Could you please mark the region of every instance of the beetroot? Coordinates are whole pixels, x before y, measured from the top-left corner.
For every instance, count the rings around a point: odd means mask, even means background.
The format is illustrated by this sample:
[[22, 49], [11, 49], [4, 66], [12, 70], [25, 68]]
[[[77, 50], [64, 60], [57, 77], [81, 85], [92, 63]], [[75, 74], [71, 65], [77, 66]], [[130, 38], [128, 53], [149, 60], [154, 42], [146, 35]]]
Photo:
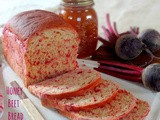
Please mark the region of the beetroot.
[[146, 44], [148, 49], [153, 53], [159, 50], [160, 50], [160, 33], [157, 31], [153, 29], [147, 29], [143, 31], [139, 36], [139, 37], [142, 41], [142, 42]]
[[133, 59], [137, 57], [141, 54], [142, 51], [146, 49], [146, 45], [140, 40], [138, 38], [131, 34], [127, 34], [125, 35], [124, 35], [120, 37], [119, 38], [116, 43], [115, 46], [115, 51], [117, 55], [118, 56], [122, 59], [125, 60], [129, 60]]
[[143, 70], [142, 75], [142, 79], [144, 86], [156, 91], [160, 91], [160, 64], [159, 63], [155, 63], [153, 64], [152, 64], [148, 66]]
[[[142, 64], [143, 67], [149, 64], [154, 60], [159, 60], [160, 58], [155, 56], [154, 55], [158, 55], [157, 54], [156, 51], [160, 50], [160, 35], [156, 30], [152, 29], [148, 29], [142, 32], [143, 33], [139, 35], [139, 27], [130, 27], [130, 30], [127, 31], [122, 33], [118, 33], [116, 26], [116, 22], [113, 23], [113, 28], [110, 22], [109, 14], [108, 13], [106, 17], [107, 23], [107, 28], [103, 26], [102, 26], [106, 39], [105, 39], [101, 37], [98, 38], [106, 47], [110, 51], [122, 60], [133, 60], [141, 55], [141, 54], [144, 50], [146, 54], [147, 53], [150, 54], [151, 59], [148, 61]], [[96, 54], [94, 54], [94, 58], [101, 58], [99, 57], [95, 57]], [[154, 54], [153, 56], [153, 53], [156, 53]]]
[[127, 34], [122, 36], [117, 40], [115, 47], [115, 49], [117, 56], [119, 56], [121, 59], [126, 60], [130, 60], [134, 59], [139, 56], [142, 52], [144, 50], [148, 53], [150, 54], [151, 58], [151, 60], [149, 62], [142, 65], [140, 66], [145, 66], [150, 63], [151, 63], [152, 60], [155, 59], [159, 60], [160, 58], [153, 55], [153, 54], [143, 42], [135, 36], [131, 34]]

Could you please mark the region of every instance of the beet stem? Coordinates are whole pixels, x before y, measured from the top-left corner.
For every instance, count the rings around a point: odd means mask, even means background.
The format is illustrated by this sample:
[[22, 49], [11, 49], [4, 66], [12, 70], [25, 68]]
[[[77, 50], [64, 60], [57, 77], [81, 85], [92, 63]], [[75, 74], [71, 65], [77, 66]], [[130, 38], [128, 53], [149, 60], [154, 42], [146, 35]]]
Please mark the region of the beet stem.
[[117, 28], [116, 22], [113, 23], [114, 28], [114, 32], [117, 37], [119, 37], [119, 34]]
[[139, 33], [139, 28], [138, 26], [136, 32], [138, 36]]
[[130, 27], [130, 30], [131, 34], [137, 37], [136, 28], [134, 27], [135, 28]]
[[[141, 78], [143, 68], [142, 68], [135, 66], [130, 65], [117, 62], [107, 61], [108, 60], [102, 61], [95, 62], [97, 61], [95, 61], [79, 59], [79, 63], [81, 61], [83, 63], [89, 66], [93, 66], [91, 67], [98, 71], [104, 73], [109, 74], [109, 75], [124, 79], [133, 81], [137, 82], [141, 82], [142, 81]], [[121, 69], [115, 67], [120, 67], [125, 68], [121, 70]], [[131, 76], [131, 73], [137, 74], [133, 76], [133, 75]], [[110, 68], [113, 67], [115, 68]], [[135, 73], [137, 72], [138, 74]], [[102, 64], [104, 65], [101, 65]], [[128, 69], [130, 70], [127, 70]], [[125, 72], [126, 71], [128, 72]]]
[[122, 32], [124, 33], [119, 34], [119, 36], [125, 35], [131, 33], [128, 31], [126, 32]]
[[102, 43], [108, 47], [110, 47], [110, 42], [106, 40], [99, 36], [98, 35], [98, 40], [102, 42]]
[[117, 62], [110, 61], [104, 60], [102, 61], [98, 61], [100, 64], [109, 65], [117, 67], [121, 67], [130, 69], [131, 70], [142, 72], [143, 68], [131, 65], [121, 63]]
[[109, 39], [110, 34], [111, 34], [108, 29], [106, 29], [103, 25], [102, 28], [105, 34], [106, 39]]
[[93, 68], [96, 70], [103, 73], [108, 74], [115, 77], [127, 80], [137, 82], [141, 82], [142, 84], [142, 80], [141, 77], [137, 77], [129, 76], [117, 73], [108, 71], [104, 69], [98, 68]]
[[142, 73], [140, 71], [136, 71], [132, 70], [122, 69], [110, 66], [106, 66], [100, 65], [99, 68], [102, 69], [113, 72], [117, 72], [115, 73], [119, 74], [117, 73], [125, 75], [134, 76], [140, 77]]
[[106, 18], [108, 27], [110, 32], [113, 33], [114, 33], [113, 29], [111, 25], [109, 13], [108, 15], [107, 13]]

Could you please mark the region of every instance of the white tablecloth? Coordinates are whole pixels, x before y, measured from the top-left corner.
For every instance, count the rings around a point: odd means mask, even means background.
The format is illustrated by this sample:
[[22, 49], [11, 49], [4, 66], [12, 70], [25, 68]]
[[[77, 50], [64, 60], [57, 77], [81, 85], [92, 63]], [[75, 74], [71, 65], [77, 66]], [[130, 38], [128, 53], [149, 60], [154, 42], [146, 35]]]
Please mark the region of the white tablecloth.
[[[146, 28], [154, 28], [160, 31], [160, 17], [159, 13], [160, 9], [160, 0], [95, 0], [95, 9], [96, 9], [99, 20], [99, 32], [102, 36], [103, 35], [101, 27], [102, 25], [106, 25], [106, 21], [105, 17], [106, 13], [110, 13], [112, 21], [116, 21], [117, 23], [118, 30], [122, 32], [128, 30], [130, 26], [139, 26], [141, 30], [145, 29]], [[24, 0], [26, 1], [18, 0], [0, 0], [0, 36], [1, 34], [1, 28], [6, 21], [11, 17], [19, 12], [26, 10], [35, 9], [44, 9], [52, 11], [57, 10], [60, 0]], [[153, 92], [144, 88], [142, 84], [138, 84], [126, 81], [112, 77], [108, 75], [102, 74], [103, 78], [105, 79], [109, 79], [119, 83], [120, 87], [126, 89], [132, 93], [138, 98], [148, 101], [151, 106], [151, 111], [147, 118], [145, 119], [150, 120], [160, 120], [160, 93]], [[7, 111], [9, 111], [7, 107], [7, 102], [6, 100], [11, 96], [7, 96], [5, 93], [5, 86], [9, 86], [9, 82], [13, 81], [14, 80], [19, 81], [17, 82], [23, 86], [23, 85], [19, 77], [15, 75], [15, 73], [6, 65], [2, 68], [0, 68], [0, 89], [2, 89], [4, 93], [5, 97], [5, 112], [1, 120], [6, 120], [7, 118]], [[35, 105], [42, 114], [46, 120], [66, 120], [68, 119], [64, 117], [59, 114], [54, 110], [51, 110], [43, 107], [40, 103], [39, 99], [32, 95], [24, 88], [25, 92]], [[16, 112], [20, 111], [24, 113], [25, 120], [29, 120], [29, 116], [28, 115], [22, 106], [19, 107], [21, 108], [16, 109], [12, 109], [11, 111]], [[18, 96], [12, 96], [12, 100], [13, 99], [19, 99]], [[0, 55], [2, 55], [1, 52]]]

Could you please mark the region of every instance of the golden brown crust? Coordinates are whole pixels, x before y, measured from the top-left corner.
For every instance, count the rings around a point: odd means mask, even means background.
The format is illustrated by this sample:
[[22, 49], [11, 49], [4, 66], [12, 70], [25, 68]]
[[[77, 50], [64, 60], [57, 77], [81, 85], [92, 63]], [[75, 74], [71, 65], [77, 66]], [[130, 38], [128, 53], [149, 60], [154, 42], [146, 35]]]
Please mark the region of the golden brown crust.
[[45, 29], [50, 28], [63, 27], [72, 28], [70, 29], [74, 30], [71, 25], [66, 22], [65, 21], [65, 20], [54, 13], [42, 10], [29, 10], [31, 11], [26, 11], [18, 14], [9, 20], [5, 26], [3, 30], [3, 34], [6, 30], [8, 30], [13, 33], [16, 34], [18, 39], [22, 41], [21, 42], [28, 40], [31, 36], [37, 32], [42, 30]]

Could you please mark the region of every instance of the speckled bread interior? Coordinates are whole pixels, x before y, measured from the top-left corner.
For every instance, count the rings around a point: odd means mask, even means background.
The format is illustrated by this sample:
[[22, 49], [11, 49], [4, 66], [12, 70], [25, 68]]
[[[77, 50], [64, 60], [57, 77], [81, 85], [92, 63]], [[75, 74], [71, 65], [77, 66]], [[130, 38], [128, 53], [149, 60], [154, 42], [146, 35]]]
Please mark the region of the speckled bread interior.
[[52, 99], [57, 98], [66, 98], [66, 97], [79, 95], [83, 93], [88, 89], [95, 86], [101, 82], [101, 77], [100, 73], [94, 70], [88, 69], [77, 68], [77, 69], [71, 71], [59, 76], [34, 84], [29, 86], [28, 89], [29, 91], [40, 98], [48, 98]]
[[111, 100], [115, 97], [118, 92], [119, 88], [119, 86], [113, 82], [107, 80], [103, 80], [103, 81], [91, 89], [86, 90], [83, 95], [78, 96], [74, 96], [66, 98], [60, 99], [46, 99], [42, 98], [41, 101], [42, 105], [46, 107], [52, 108], [56, 108], [62, 110], [73, 111], [86, 110], [96, 108], [99, 106], [103, 106], [103, 105]]
[[137, 99], [136, 105], [131, 112], [119, 120], [145, 120], [145, 118], [148, 114], [150, 110], [149, 104], [145, 101], [143, 101], [139, 99]]
[[67, 117], [72, 120], [118, 120], [123, 117], [127, 115], [136, 105], [136, 99], [132, 94], [128, 92], [123, 90], [119, 90], [117, 94], [114, 99], [112, 99], [108, 104], [107, 102], [104, 106], [95, 108], [87, 111], [82, 110], [77, 112], [73, 111], [71, 112], [64, 110], [66, 111], [59, 111], [59, 112]]
[[30, 10], [32, 11], [27, 11], [19, 14], [10, 19], [6, 24], [3, 30], [2, 43], [2, 47], [5, 58], [8, 63], [11, 67], [22, 79], [25, 85], [26, 86], [42, 81], [49, 78], [54, 77], [75, 69], [77, 66], [77, 62], [76, 62], [79, 40], [77, 32], [72, 28], [70, 24], [66, 23], [62, 18], [57, 15], [53, 13], [41, 10]]

